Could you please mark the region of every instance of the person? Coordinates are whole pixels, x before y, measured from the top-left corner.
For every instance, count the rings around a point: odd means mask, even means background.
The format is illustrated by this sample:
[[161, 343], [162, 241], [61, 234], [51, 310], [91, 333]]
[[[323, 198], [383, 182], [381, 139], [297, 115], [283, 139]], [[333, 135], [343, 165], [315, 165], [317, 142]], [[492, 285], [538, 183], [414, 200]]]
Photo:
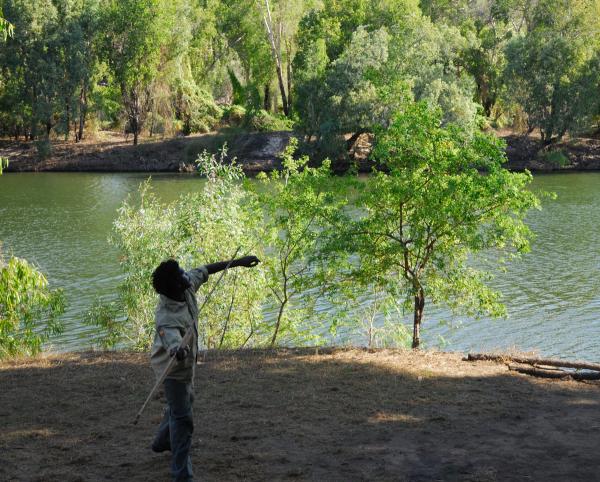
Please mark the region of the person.
[[[252, 267], [260, 262], [255, 256], [246, 256], [230, 262], [218, 262], [187, 271], [183, 270], [175, 259], [170, 259], [161, 263], [152, 274], [153, 287], [159, 296], [155, 319], [156, 330], [151, 353], [151, 364], [157, 378], [161, 377], [172, 356], [177, 359], [164, 381], [164, 388], [167, 404], [163, 417], [151, 447], [155, 453], [171, 450], [171, 472], [174, 481], [193, 481], [193, 474], [190, 453], [193, 429], [193, 382], [198, 348], [198, 307], [195, 294], [201, 285], [207, 281], [210, 275], [231, 267]], [[189, 345], [180, 347], [182, 339], [188, 329], [192, 329], [193, 333]]]

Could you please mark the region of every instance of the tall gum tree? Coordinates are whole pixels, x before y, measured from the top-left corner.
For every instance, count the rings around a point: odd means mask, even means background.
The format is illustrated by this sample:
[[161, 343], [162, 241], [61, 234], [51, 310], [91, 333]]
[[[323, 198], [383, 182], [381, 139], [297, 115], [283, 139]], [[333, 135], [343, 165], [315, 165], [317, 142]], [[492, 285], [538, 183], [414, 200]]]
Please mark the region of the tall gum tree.
[[162, 0], [112, 0], [105, 11], [104, 24], [105, 37], [104, 42], [105, 56], [112, 71], [115, 81], [120, 87], [123, 105], [127, 115], [128, 126], [134, 137], [133, 144], [137, 145], [140, 132], [143, 126], [150, 100], [149, 87], [159, 68], [161, 57], [161, 47], [167, 43], [171, 20], [165, 13], [167, 4]]

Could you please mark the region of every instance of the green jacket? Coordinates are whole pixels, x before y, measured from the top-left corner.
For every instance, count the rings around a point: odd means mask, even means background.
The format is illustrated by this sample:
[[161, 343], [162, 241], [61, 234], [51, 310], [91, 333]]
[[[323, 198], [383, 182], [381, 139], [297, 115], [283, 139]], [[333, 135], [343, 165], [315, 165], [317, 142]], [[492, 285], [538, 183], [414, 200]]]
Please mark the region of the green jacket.
[[207, 268], [203, 266], [187, 272], [192, 286], [185, 291], [185, 301], [176, 301], [161, 294], [156, 310], [155, 321], [156, 330], [153, 345], [151, 351], [151, 364], [157, 378], [161, 376], [170, 360], [169, 352], [174, 347], [178, 347], [188, 328], [193, 328], [193, 335], [190, 344], [191, 353], [183, 360], [175, 363], [167, 378], [188, 382], [193, 381], [198, 347], [198, 306], [195, 294], [201, 285], [207, 281], [209, 276]]

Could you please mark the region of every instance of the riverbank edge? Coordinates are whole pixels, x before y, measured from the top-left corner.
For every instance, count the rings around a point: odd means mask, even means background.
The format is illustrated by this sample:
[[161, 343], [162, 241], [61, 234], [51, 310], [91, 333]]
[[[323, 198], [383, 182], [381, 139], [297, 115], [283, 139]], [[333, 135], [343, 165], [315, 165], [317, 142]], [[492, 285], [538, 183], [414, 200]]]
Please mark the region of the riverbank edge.
[[[494, 481], [499, 480], [593, 480], [600, 468], [596, 448], [600, 442], [598, 403], [600, 384], [538, 379], [508, 371], [505, 365], [495, 362], [466, 362], [462, 353], [402, 350], [372, 350], [352, 348], [280, 348], [202, 352], [195, 379], [195, 431], [192, 458], [202, 480], [402, 480]], [[150, 402], [137, 426], [132, 421], [155, 381], [146, 353], [115, 351], [51, 354], [0, 362], [0, 405], [3, 426], [0, 443], [5, 462], [0, 467], [0, 480], [168, 480], [169, 454], [153, 454], [148, 448], [165, 405], [162, 393]]]
[[[40, 159], [33, 143], [3, 141], [0, 145], [0, 157], [6, 157], [11, 162], [5, 172], [195, 172], [194, 160], [205, 146], [219, 147], [220, 143], [229, 141], [229, 158], [236, 158], [247, 174], [251, 176], [261, 172], [267, 172], [281, 167], [280, 155], [292, 136], [299, 135], [289, 131], [264, 133], [244, 133], [231, 136], [216, 133], [154, 141], [149, 140], [135, 147], [118, 137], [106, 142], [92, 142], [77, 144], [66, 142], [58, 143], [53, 146], [53, 154], [45, 159]], [[514, 171], [549, 172], [580, 172], [600, 170], [600, 140], [591, 138], [575, 138], [541, 149], [538, 137], [501, 133], [500, 137], [506, 142], [507, 168]], [[359, 140], [351, 152], [361, 172], [370, 172], [373, 164], [368, 159], [370, 149], [369, 138]]]

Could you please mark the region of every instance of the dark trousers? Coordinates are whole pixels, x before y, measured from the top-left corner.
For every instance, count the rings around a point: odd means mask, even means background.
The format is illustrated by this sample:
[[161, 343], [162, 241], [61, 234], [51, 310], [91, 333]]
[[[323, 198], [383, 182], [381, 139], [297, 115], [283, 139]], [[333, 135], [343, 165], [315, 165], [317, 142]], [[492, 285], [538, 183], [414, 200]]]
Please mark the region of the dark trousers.
[[191, 382], [183, 382], [167, 378], [164, 382], [165, 393], [168, 404], [153, 443], [153, 448], [158, 451], [171, 450], [172, 454], [171, 465], [171, 471], [174, 481], [180, 482], [193, 480], [191, 457], [189, 453], [191, 448], [193, 428], [193, 415], [192, 406], [194, 397]]

